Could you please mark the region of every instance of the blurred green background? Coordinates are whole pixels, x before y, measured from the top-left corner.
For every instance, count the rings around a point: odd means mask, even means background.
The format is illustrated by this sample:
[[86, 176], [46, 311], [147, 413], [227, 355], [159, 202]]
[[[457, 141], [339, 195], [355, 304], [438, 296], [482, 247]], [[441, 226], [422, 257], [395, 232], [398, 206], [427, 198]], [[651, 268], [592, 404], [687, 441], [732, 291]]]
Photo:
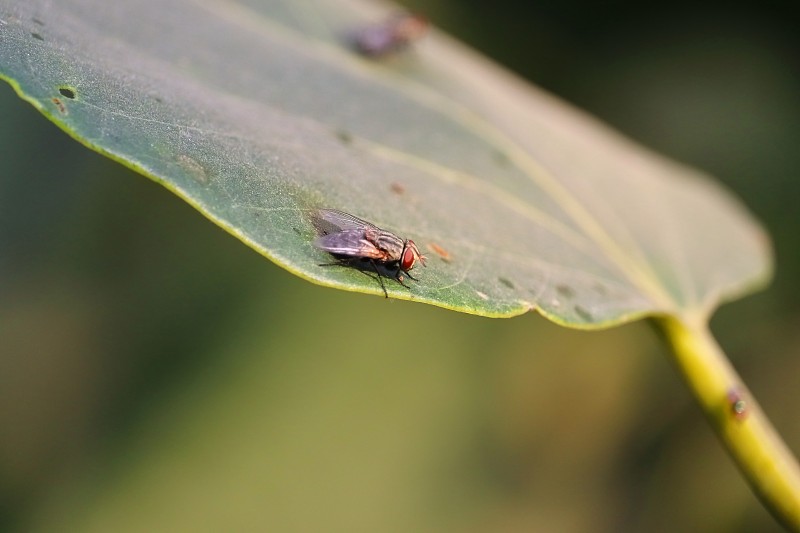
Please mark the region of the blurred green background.
[[[0, 89], [0, 471], [0, 531], [577, 531], [778, 531], [714, 438], [647, 322], [592, 333], [561, 329], [534, 315], [507, 320], [482, 319], [426, 306], [321, 288], [301, 280], [264, 260], [160, 187], [73, 142], [3, 85]], [[417, 0], [405, 4], [502, 63], [655, 149], [708, 171], [729, 185], [767, 226], [775, 241], [778, 274], [769, 290], [723, 308], [712, 323], [719, 340], [793, 451], [800, 452], [800, 328], [800, 221], [797, 204], [800, 199], [800, 36], [791, 17], [792, 4], [558, 2]]]

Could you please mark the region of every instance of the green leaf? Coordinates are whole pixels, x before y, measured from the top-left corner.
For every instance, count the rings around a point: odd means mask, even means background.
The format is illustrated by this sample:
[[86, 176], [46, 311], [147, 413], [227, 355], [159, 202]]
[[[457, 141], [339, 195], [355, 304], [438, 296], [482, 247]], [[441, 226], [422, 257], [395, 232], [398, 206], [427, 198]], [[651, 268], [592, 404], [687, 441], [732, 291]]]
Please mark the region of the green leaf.
[[429, 256], [428, 267], [413, 271], [420, 280], [407, 289], [388, 279], [390, 295], [486, 316], [512, 316], [535, 308], [557, 323], [593, 328], [651, 314], [707, 315], [716, 304], [765, 282], [770, 273], [769, 244], [759, 227], [732, 197], [697, 172], [654, 155], [539, 90], [524, 83], [434, 30], [408, 51], [373, 60], [354, 53], [349, 37], [353, 30], [385, 19], [394, 10], [358, 0], [283, 1], [145, 0], [110, 2], [103, 0], [21, 0], [0, 2], [0, 73], [27, 100], [76, 139], [163, 184], [221, 226], [281, 266], [313, 282], [382, 295], [379, 284], [353, 269], [320, 267], [331, 258], [314, 247], [308, 209], [327, 207], [344, 210], [416, 241]]

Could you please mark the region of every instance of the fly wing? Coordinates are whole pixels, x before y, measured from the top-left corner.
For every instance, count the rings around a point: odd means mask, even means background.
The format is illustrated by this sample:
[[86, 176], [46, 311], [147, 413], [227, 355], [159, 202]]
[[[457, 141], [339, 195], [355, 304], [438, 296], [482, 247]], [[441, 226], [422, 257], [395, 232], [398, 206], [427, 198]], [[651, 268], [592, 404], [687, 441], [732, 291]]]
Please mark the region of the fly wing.
[[371, 242], [365, 238], [365, 231], [362, 229], [352, 229], [323, 235], [315, 240], [314, 245], [318, 248], [329, 253], [338, 255], [354, 257], [370, 258], [380, 260], [385, 259], [385, 252], [379, 249]]
[[311, 214], [312, 221], [315, 228], [320, 235], [324, 235], [353, 230], [361, 230], [363, 232], [368, 229], [373, 230], [378, 230], [378, 228], [372, 224], [350, 214], [340, 211], [332, 209], [318, 209]]

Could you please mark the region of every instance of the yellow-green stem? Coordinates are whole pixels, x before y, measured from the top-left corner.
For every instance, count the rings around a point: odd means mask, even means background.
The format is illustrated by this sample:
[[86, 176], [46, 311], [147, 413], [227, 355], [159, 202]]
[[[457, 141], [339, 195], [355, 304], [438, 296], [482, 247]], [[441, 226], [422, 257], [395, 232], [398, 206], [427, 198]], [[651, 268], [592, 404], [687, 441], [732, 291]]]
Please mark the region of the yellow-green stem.
[[671, 344], [676, 363], [710, 422], [756, 494], [782, 524], [794, 531], [800, 531], [800, 469], [797, 462], [776, 432], [724, 354], [707, 328], [705, 320], [683, 321], [665, 316], [656, 320]]

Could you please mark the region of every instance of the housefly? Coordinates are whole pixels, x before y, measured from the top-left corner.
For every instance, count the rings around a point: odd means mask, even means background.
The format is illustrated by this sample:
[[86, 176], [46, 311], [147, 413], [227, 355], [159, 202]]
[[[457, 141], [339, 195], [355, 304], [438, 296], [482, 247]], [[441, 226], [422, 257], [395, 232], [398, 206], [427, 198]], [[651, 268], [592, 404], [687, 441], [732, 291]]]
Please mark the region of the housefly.
[[338, 265], [353, 266], [364, 272], [366, 268], [371, 268], [376, 274], [386, 297], [388, 296], [382, 277], [389, 277], [408, 288], [404, 281], [404, 276], [417, 281], [409, 272], [419, 261], [424, 267], [426, 258], [420, 252], [413, 240], [405, 239], [350, 214], [332, 209], [318, 209], [311, 214], [312, 222], [319, 236], [313, 244], [318, 248], [330, 254], [339, 261], [323, 266]]

